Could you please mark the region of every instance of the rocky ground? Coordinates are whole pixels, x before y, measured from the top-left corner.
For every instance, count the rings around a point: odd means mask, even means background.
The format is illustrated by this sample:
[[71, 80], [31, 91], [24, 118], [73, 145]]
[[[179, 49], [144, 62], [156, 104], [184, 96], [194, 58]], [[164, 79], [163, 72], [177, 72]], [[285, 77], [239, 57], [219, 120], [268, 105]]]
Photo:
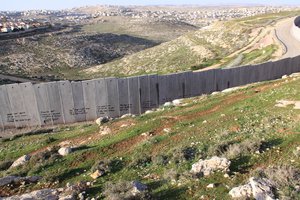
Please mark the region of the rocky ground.
[[300, 199], [300, 136], [300, 112], [299, 108], [300, 92], [300, 74], [284, 77], [280, 80], [263, 83], [259, 83], [189, 99], [170, 102], [159, 108], [141, 116], [127, 115], [120, 119], [101, 118], [95, 122], [30, 131], [21, 135], [13, 135], [1, 139], [0, 148], [0, 196], [4, 199], [23, 199], [27, 198], [56, 199], [191, 199]]

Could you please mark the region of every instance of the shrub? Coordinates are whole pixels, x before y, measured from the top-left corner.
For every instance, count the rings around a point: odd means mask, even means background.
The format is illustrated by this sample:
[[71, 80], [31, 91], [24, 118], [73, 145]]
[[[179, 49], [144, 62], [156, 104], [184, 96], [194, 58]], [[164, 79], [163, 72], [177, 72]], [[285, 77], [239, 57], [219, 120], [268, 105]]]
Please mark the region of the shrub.
[[199, 154], [199, 152], [197, 148], [195, 147], [180, 147], [182, 148], [178, 148], [172, 149], [169, 153], [169, 154], [171, 158], [174, 162], [178, 164], [178, 163], [182, 163], [182, 162], [194, 160]]
[[156, 155], [158, 156], [153, 156], [152, 158], [152, 162], [157, 165], [167, 165], [169, 161], [169, 160], [168, 156], [162, 155]]
[[214, 146], [209, 149], [209, 155], [214, 156], [214, 155], [219, 156], [223, 156], [229, 159], [234, 159], [243, 155], [246, 155], [261, 150], [263, 143], [261, 140], [257, 140], [253, 139], [252, 140], [248, 139], [240, 143], [236, 143], [233, 141], [227, 141], [220, 144]]
[[149, 155], [143, 154], [138, 154], [132, 161], [129, 165], [131, 167], [135, 168], [139, 167], [142, 168], [146, 167], [150, 165], [152, 161], [152, 159]]

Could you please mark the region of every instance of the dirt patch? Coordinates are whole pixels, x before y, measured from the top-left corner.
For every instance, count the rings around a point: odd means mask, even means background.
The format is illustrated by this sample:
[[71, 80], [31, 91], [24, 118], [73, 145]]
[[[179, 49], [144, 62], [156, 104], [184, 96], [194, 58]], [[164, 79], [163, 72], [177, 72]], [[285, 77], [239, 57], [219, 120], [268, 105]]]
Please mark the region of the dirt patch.
[[293, 109], [300, 109], [300, 101], [295, 101], [283, 100], [279, 100], [275, 106], [278, 107], [286, 108], [287, 107], [291, 105], [294, 105]]

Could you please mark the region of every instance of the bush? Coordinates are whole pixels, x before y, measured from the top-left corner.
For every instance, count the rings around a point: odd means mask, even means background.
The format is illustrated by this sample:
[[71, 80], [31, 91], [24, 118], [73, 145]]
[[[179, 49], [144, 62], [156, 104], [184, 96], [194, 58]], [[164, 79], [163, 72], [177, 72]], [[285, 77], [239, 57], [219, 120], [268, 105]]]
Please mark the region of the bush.
[[208, 151], [208, 155], [211, 156], [220, 156], [224, 154], [224, 153], [228, 151], [229, 147], [234, 144], [235, 144], [235, 141], [227, 141], [220, 143], [210, 147]]
[[256, 152], [261, 150], [263, 143], [261, 140], [252, 140], [248, 139], [240, 143], [235, 143], [234, 141], [230, 141], [224, 142], [215, 146], [211, 147], [209, 150], [209, 155], [214, 156], [214, 155], [219, 156], [223, 156], [229, 159], [234, 159], [243, 155], [245, 155]]
[[132, 161], [129, 165], [130, 167], [135, 168], [139, 167], [142, 168], [149, 166], [152, 162], [152, 158], [148, 155], [144, 154], [138, 154]]
[[195, 147], [185, 147], [181, 148], [177, 148], [173, 149], [169, 152], [170, 156], [173, 161], [178, 164], [178, 163], [182, 163], [182, 162], [194, 160], [195, 158], [199, 156], [199, 152], [197, 148]]
[[156, 155], [158, 156], [153, 156], [152, 158], [152, 162], [157, 165], [167, 165], [169, 161], [169, 160], [168, 156], [162, 155]]
[[135, 189], [134, 182], [126, 181], [121, 181], [119, 182], [114, 184], [112, 183], [107, 183], [105, 186], [104, 192], [103, 193], [105, 197], [109, 200], [147, 200], [151, 199], [151, 197], [147, 189], [143, 190], [138, 190], [138, 191]]
[[92, 166], [91, 171], [92, 172], [94, 172], [98, 170], [104, 174], [106, 174], [110, 172], [111, 172], [111, 164], [110, 166], [111, 161], [109, 160], [103, 160], [99, 161], [96, 161], [94, 165]]

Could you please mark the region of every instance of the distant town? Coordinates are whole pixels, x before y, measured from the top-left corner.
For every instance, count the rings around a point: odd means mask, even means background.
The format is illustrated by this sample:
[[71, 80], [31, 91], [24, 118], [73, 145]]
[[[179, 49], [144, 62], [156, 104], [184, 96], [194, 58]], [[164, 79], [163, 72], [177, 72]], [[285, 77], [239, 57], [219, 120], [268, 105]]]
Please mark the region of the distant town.
[[180, 10], [171, 8], [173, 6], [167, 7], [154, 6], [150, 7], [139, 7], [131, 6], [133, 7], [115, 6], [98, 6], [93, 8], [88, 7], [76, 8], [58, 11], [42, 10], [18, 11], [0, 11], [0, 29], [1, 33], [7, 33], [31, 30], [41, 27], [46, 27], [58, 24], [78, 24], [87, 23], [95, 19], [99, 22], [104, 21], [108, 17], [118, 17], [116, 16], [138, 19], [149, 19], [155, 21], [179, 21], [188, 23], [197, 26], [206, 26], [217, 20], [221, 21], [230, 19], [254, 16], [260, 14], [273, 13], [292, 10], [292, 7], [272, 7], [268, 6], [250, 7], [184, 7]]

